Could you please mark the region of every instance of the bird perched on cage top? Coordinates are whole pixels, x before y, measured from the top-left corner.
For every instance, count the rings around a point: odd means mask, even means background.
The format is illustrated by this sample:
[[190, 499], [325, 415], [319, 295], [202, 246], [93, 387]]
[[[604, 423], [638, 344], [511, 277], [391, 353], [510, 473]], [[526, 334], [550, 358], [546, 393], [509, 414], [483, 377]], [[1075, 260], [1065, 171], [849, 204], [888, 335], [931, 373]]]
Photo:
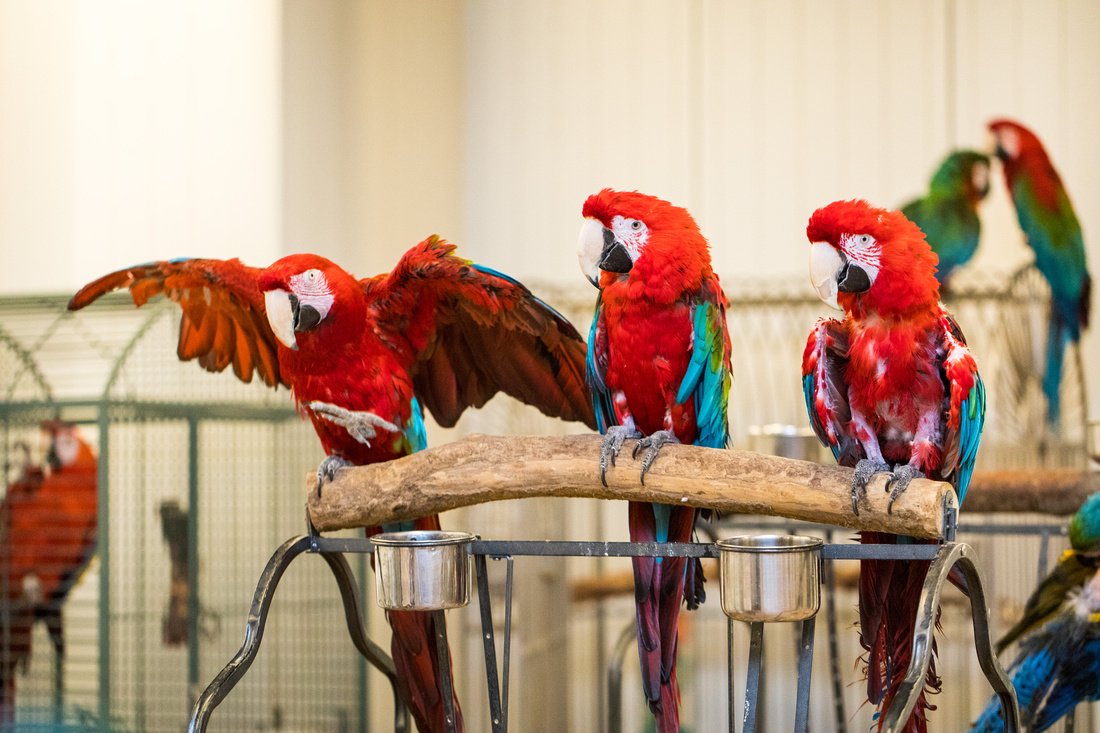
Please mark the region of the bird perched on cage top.
[[[633, 451], [646, 450], [641, 469], [641, 482], [660, 449], [668, 441], [723, 448], [729, 443], [727, 405], [730, 382], [730, 343], [725, 320], [726, 298], [711, 267], [708, 245], [688, 211], [653, 196], [605, 189], [585, 200], [582, 212], [585, 219], [580, 238], [580, 263], [585, 276], [600, 290], [589, 338], [588, 375], [600, 431], [606, 435], [601, 452], [601, 478], [628, 437], [641, 438]], [[633, 558], [639, 650], [644, 693], [661, 733], [679, 730], [678, 713], [679, 694], [675, 673], [678, 616], [683, 598], [691, 609], [704, 600], [703, 573], [697, 559]], [[630, 502], [629, 525], [631, 541], [690, 541], [696, 510], [689, 507]]]
[[[360, 281], [327, 259], [311, 254], [290, 255], [261, 270], [235, 261], [193, 259], [147, 264], [113, 273], [86, 286], [70, 301], [70, 309], [82, 308], [106, 292], [127, 287], [137, 305], [162, 292], [182, 307], [178, 356], [197, 360], [207, 370], [220, 371], [231, 365], [237, 376], [248, 382], [255, 371], [266, 384], [290, 386], [300, 411], [311, 419], [327, 456], [318, 471], [318, 488], [341, 467], [387, 461], [426, 447], [422, 404], [442, 426], [453, 426], [466, 407], [479, 407], [500, 390], [550, 415], [596, 427], [584, 382], [585, 342], [569, 322], [512, 278], [456, 257], [453, 246], [433, 235], [406, 252], [392, 272]], [[444, 730], [442, 693], [432, 613], [389, 612], [400, 690], [422, 732]], [[439, 529], [437, 515], [384, 529]]]
[[999, 654], [1015, 641], [1044, 623], [1060, 609], [1070, 594], [1076, 592], [1095, 575], [1100, 565], [1100, 492], [1089, 497], [1071, 519], [1069, 525], [1069, 535], [1071, 546], [1062, 556], [1057, 564], [1032, 593], [1026, 603], [1023, 616], [997, 643], [996, 650]]
[[958, 150], [948, 155], [933, 176], [926, 195], [908, 203], [901, 208], [902, 213], [923, 231], [929, 244], [939, 259], [936, 277], [940, 284], [941, 292], [945, 290], [953, 270], [969, 261], [975, 253], [979, 243], [981, 223], [977, 213], [977, 205], [987, 195], [989, 188], [989, 155], [969, 150]]
[[[1079, 703], [1100, 699], [1100, 575], [1094, 574], [1085, 585], [1069, 594], [1048, 621], [1023, 637], [1018, 654], [1008, 671], [1013, 675], [1013, 683], [1020, 709], [1022, 730], [1038, 733], [1051, 727]], [[1005, 730], [1000, 699], [995, 696], [972, 729], [980, 733], [993, 733]]]
[[[855, 467], [852, 491], [853, 512], [875, 473], [889, 472], [890, 508], [914, 477], [927, 476], [952, 482], [961, 505], [972, 474], [985, 411], [985, 390], [957, 322], [938, 304], [939, 287], [934, 275], [937, 260], [919, 228], [902, 215], [856, 200], [835, 202], [814, 212], [808, 224], [811, 281], [824, 303], [844, 311], [844, 320], [821, 319], [810, 334], [803, 358], [803, 385], [811, 424], [820, 441], [831, 449], [840, 464]], [[861, 562], [859, 593], [861, 643], [867, 651], [868, 700], [882, 711], [888, 709], [909, 666], [916, 611], [928, 563], [865, 560]], [[927, 703], [922, 692], [904, 731], [925, 731]], [[883, 533], [862, 532], [862, 543], [910, 544], [917, 540]], [[929, 667], [927, 687], [938, 690], [939, 682], [933, 664]]]
[[1088, 327], [1091, 304], [1091, 278], [1088, 272], [1081, 228], [1063, 183], [1042, 144], [1033, 132], [1016, 122], [1000, 119], [989, 123], [996, 155], [1002, 163], [1006, 184], [1027, 242], [1035, 253], [1035, 265], [1050, 285], [1052, 300], [1047, 337], [1045, 366], [1042, 385], [1047, 402], [1047, 421], [1052, 430], [1058, 431], [1060, 424], [1060, 389], [1063, 358], [1068, 343], [1079, 341], [1082, 330]]
[[4, 592], [0, 620], [8, 632], [0, 637], [0, 659], [0, 721], [12, 722], [15, 703], [15, 673], [18, 666], [26, 667], [31, 655], [33, 623], [38, 619], [44, 620], [56, 653], [62, 657], [65, 653], [62, 605], [90, 560], [95, 548], [97, 523], [97, 460], [90, 447], [73, 425], [57, 420], [42, 422], [40, 427], [48, 442], [45, 466], [39, 466], [27, 460], [17, 478], [11, 483], [0, 509], [0, 576]]

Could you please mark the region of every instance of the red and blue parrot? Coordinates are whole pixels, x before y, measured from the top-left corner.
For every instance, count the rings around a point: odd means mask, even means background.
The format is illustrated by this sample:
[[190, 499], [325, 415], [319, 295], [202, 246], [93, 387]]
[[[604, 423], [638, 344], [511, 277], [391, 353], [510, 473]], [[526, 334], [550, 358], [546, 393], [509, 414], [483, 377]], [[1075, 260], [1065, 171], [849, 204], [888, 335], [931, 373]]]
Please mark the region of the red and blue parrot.
[[[1034, 733], [1047, 730], [1080, 703], [1100, 700], [1100, 575], [1095, 574], [1075, 594], [1068, 596], [1048, 621], [1022, 638], [1018, 655], [1009, 668], [1020, 707], [1022, 729]], [[995, 695], [973, 728], [978, 733], [1000, 733], [1005, 729], [1000, 699]]]
[[[600, 454], [601, 480], [628, 438], [640, 438], [633, 453], [644, 450], [641, 482], [663, 445], [670, 442], [725, 448], [729, 442], [727, 409], [730, 380], [730, 343], [725, 320], [727, 301], [711, 265], [708, 244], [688, 211], [650, 195], [604, 189], [584, 202], [579, 257], [584, 275], [600, 290], [588, 343], [587, 374], [600, 432], [605, 435]], [[640, 557], [633, 560], [639, 650], [644, 693], [661, 733], [679, 731], [679, 692], [675, 673], [678, 616], [683, 599], [691, 610], [704, 600], [703, 575], [697, 560]], [[629, 502], [629, 529], [632, 542], [687, 542], [691, 539], [696, 513], [691, 507]]]
[[989, 188], [989, 155], [969, 150], [958, 150], [948, 155], [934, 174], [926, 195], [907, 204], [901, 208], [902, 213], [923, 231], [929, 244], [940, 260], [936, 274], [941, 290], [945, 290], [952, 272], [969, 261], [974, 255], [979, 244], [981, 224], [977, 211], [978, 204], [987, 195]]
[[[239, 378], [248, 383], [255, 372], [268, 386], [289, 386], [300, 411], [311, 420], [327, 456], [318, 470], [318, 488], [341, 467], [387, 461], [425, 448], [426, 436], [421, 405], [427, 407], [441, 426], [453, 426], [466, 407], [479, 407], [500, 390], [553, 416], [597, 425], [584, 382], [585, 342], [569, 322], [512, 278], [454, 256], [455, 247], [434, 236], [407, 251], [392, 272], [361, 281], [323, 257], [307, 254], [290, 255], [261, 270], [235, 260], [188, 259], [147, 264], [112, 273], [84, 287], [70, 302], [70, 309], [81, 309], [106, 292], [128, 287], [136, 306], [163, 292], [183, 309], [177, 353], [182, 360], [197, 359], [206, 370], [221, 371], [231, 365]], [[390, 611], [388, 616], [393, 632], [392, 649], [400, 691], [422, 733], [444, 731], [442, 691], [432, 613]], [[439, 529], [438, 515], [382, 529]], [[455, 699], [457, 730], [463, 730], [461, 712]]]
[[1047, 337], [1045, 366], [1042, 384], [1048, 407], [1047, 416], [1050, 427], [1056, 432], [1060, 424], [1060, 386], [1064, 351], [1069, 342], [1079, 342], [1082, 330], [1088, 327], [1091, 304], [1091, 278], [1088, 272], [1081, 228], [1061, 179], [1039, 139], [1030, 130], [1015, 122], [1002, 119], [989, 123], [996, 155], [1002, 163], [1006, 184], [1028, 245], [1035, 251], [1035, 265], [1051, 287], [1052, 300]]
[[[958, 324], [939, 304], [939, 289], [935, 274], [937, 259], [919, 228], [899, 212], [877, 208], [862, 200], [835, 202], [814, 212], [808, 223], [811, 280], [823, 302], [844, 312], [843, 320], [821, 319], [811, 333], [803, 357], [803, 384], [811, 423], [819, 439], [832, 450], [839, 464], [855, 468], [851, 499], [855, 513], [873, 475], [889, 472], [890, 508], [914, 477], [926, 476], [952, 482], [961, 505], [973, 470], [985, 412], [985, 390]], [[867, 653], [868, 699], [882, 711], [890, 705], [909, 665], [916, 612], [928, 563], [877, 560], [861, 563], [859, 594], [861, 642]], [[904, 730], [925, 731], [928, 706], [922, 694]], [[912, 543], [916, 539], [863, 531], [862, 543]], [[933, 663], [926, 684], [935, 691], [940, 686]]]
[[44, 622], [57, 655], [64, 658], [65, 648], [62, 606], [94, 554], [97, 529], [97, 460], [90, 447], [73, 425], [57, 420], [41, 423], [41, 430], [48, 440], [45, 466], [39, 466], [28, 461], [23, 465], [20, 476], [10, 483], [0, 510], [0, 566], [4, 603], [0, 618], [6, 634], [0, 635], [0, 724], [14, 722], [17, 666], [26, 667], [31, 657], [34, 622], [41, 618]]

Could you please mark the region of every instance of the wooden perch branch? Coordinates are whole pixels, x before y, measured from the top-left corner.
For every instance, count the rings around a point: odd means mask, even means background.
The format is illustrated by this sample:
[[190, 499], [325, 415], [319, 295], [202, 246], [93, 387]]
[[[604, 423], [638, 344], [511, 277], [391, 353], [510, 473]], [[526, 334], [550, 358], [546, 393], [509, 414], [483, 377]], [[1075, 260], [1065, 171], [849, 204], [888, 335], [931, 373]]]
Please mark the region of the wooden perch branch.
[[1012, 513], [1029, 512], [1060, 516], [1073, 515], [1081, 506], [1087, 497], [1100, 490], [1100, 472], [1091, 472], [1073, 469], [1009, 470], [975, 472], [965, 498], [962, 510], [963, 518], [971, 513], [1002, 512]]
[[390, 523], [490, 501], [545, 496], [645, 501], [708, 508], [724, 512], [776, 516], [928, 538], [941, 536], [945, 494], [954, 507], [954, 493], [949, 484], [922, 479], [914, 480], [887, 515], [886, 475], [877, 476], [859, 505], [860, 516], [853, 515], [850, 501], [851, 469], [740, 451], [666, 444], [642, 485], [639, 480], [640, 462], [631, 459], [632, 441], [627, 441], [615, 467], [607, 471], [608, 488], [600, 483], [598, 460], [601, 436], [588, 434], [562, 437], [500, 437], [475, 435], [389, 462], [339, 470], [334, 481], [324, 486], [321, 500], [315, 495], [316, 475], [307, 478], [308, 510], [315, 528], [325, 531]]

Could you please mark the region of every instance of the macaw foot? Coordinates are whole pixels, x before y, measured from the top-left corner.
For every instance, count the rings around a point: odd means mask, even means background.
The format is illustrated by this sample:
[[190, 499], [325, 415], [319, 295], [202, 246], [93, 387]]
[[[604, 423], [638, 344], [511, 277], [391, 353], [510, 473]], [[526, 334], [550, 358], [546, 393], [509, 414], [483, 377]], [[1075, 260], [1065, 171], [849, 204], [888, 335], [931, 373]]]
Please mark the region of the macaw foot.
[[328, 403], [316, 401], [308, 403], [309, 409], [323, 418], [345, 428], [355, 440], [370, 447], [370, 439], [374, 438], [377, 433], [375, 428], [381, 428], [390, 432], [401, 432], [400, 427], [370, 412], [364, 411], [353, 411]]
[[600, 467], [600, 477], [602, 483], [606, 488], [607, 484], [605, 475], [609, 463], [614, 467], [616, 458], [621, 451], [623, 443], [627, 439], [641, 438], [641, 433], [631, 428], [616, 425], [608, 427], [601, 446], [599, 459]]
[[876, 474], [891, 471], [890, 466], [885, 463], [868, 459], [860, 459], [856, 465], [852, 481], [851, 496], [853, 512], [858, 517], [858, 501], [866, 492], [867, 486]]
[[328, 455], [322, 462], [317, 470], [317, 477], [318, 481], [316, 489], [318, 498], [320, 498], [322, 485], [326, 479], [331, 482], [334, 478], [335, 474], [338, 469], [355, 465], [339, 456], [333, 455]]
[[885, 487], [890, 493], [890, 498], [888, 504], [888, 514], [892, 514], [892, 506], [897, 499], [908, 487], [913, 478], [925, 478], [925, 474], [907, 464], [896, 467], [887, 481]]
[[641, 475], [641, 482], [644, 486], [644, 477], [654, 461], [661, 447], [669, 443], [678, 443], [680, 442], [672, 432], [667, 430], [660, 430], [638, 441], [633, 450], [633, 457], [636, 457], [639, 451], [643, 448], [647, 450], [642, 462]]

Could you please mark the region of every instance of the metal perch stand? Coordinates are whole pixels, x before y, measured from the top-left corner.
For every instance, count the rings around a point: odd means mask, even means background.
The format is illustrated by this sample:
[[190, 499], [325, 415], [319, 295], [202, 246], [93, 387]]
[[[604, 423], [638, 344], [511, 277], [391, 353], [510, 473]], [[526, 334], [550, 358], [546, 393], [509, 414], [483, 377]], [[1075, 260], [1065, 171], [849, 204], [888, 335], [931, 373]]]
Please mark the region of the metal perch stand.
[[[954, 541], [956, 512], [954, 492], [946, 484], [916, 480], [890, 516], [875, 498], [855, 519], [850, 514], [850, 470], [752, 454], [679, 446], [660, 462], [645, 487], [615, 476], [637, 475], [625, 449], [619, 470], [609, 473], [610, 488], [602, 488], [590, 443], [599, 436], [574, 436], [562, 439], [488, 439], [480, 436], [385, 464], [342, 470], [320, 504], [310, 498], [310, 534], [287, 541], [273, 556], [257, 586], [242, 648], [196, 702], [189, 732], [205, 731], [211, 712], [244, 674], [257, 652], [273, 593], [288, 564], [304, 552], [322, 554], [338, 581], [353, 642], [362, 654], [394, 682], [393, 661], [365, 637], [359, 621], [358, 602], [344, 553], [370, 553], [374, 547], [368, 539], [321, 537], [313, 530], [320, 516], [326, 528], [380, 524], [437, 510], [440, 501], [456, 501], [446, 490], [478, 475], [477, 488], [459, 493], [459, 505], [500, 498], [483, 486], [510, 482], [509, 496], [562, 495], [644, 500], [756, 509], [755, 513], [805, 519], [808, 511], [783, 493], [796, 494], [801, 484], [827, 522], [839, 519], [855, 529], [875, 528], [942, 539], [940, 544], [890, 545], [823, 544], [813, 539], [814, 561], [794, 564], [781, 583], [731, 580], [722, 572], [723, 609], [729, 617], [729, 731], [741, 716], [745, 731], [756, 731], [763, 651], [763, 624], [770, 620], [802, 620], [799, 648], [795, 733], [807, 732], [815, 616], [820, 603], [818, 562], [873, 559], [932, 561], [924, 582], [911, 663], [901, 690], [885, 713], [883, 731], [897, 731], [912, 712], [930, 662], [932, 633], [942, 588], [952, 567], [958, 564], [968, 584], [977, 655], [984, 674], [1001, 699], [1007, 731], [1019, 731], [1019, 714], [1014, 689], [993, 651], [986, 598], [970, 545]], [[521, 556], [722, 558], [723, 552], [716, 543], [672, 543], [471, 540], [467, 551], [473, 556], [478, 592], [492, 733], [507, 733], [513, 557]], [[498, 672], [486, 558], [505, 559], [508, 564], [505, 603], [503, 675]], [[734, 715], [734, 665], [733, 626], [735, 617], [752, 621], [744, 715]], [[773, 603], [768, 594], [786, 594], [784, 583], [795, 589], [795, 616]], [[727, 606], [727, 594], [743, 582], [754, 582], [763, 589]], [[609, 730], [622, 729], [615, 685], [610, 686]], [[395, 732], [409, 731], [409, 719], [395, 689]], [[528, 460], [506, 461], [507, 473], [492, 460], [517, 448]], [[760, 552], [775, 552], [775, 546], [801, 544], [781, 537]], [[462, 460], [463, 443], [474, 442], [472, 460]], [[451, 700], [450, 678], [443, 674], [443, 699]], [[449, 581], [463, 585], [468, 564]], [[443, 605], [435, 605], [438, 628], [443, 629]], [[362, 496], [374, 497], [366, 509], [352, 501]], [[629, 647], [630, 636], [625, 632], [617, 647]], [[760, 485], [771, 474], [773, 491]], [[374, 479], [386, 485], [372, 493]], [[454, 730], [454, 718], [449, 716], [447, 730]], [[532, 473], [538, 489], [530, 491]], [[419, 569], [408, 576], [428, 576]]]

